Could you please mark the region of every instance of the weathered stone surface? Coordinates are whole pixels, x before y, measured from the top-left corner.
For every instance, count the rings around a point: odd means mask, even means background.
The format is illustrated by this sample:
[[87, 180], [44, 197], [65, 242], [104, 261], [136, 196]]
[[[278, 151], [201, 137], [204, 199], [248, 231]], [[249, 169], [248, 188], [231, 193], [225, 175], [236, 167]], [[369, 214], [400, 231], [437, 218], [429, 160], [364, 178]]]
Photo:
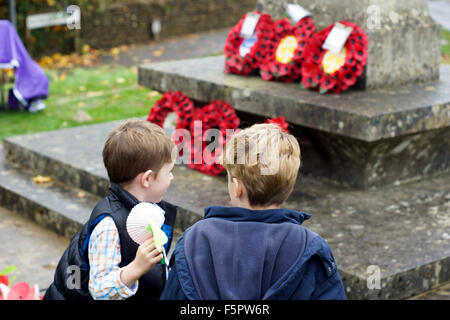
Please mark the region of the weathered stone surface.
[[[449, 168], [450, 128], [434, 130], [387, 139], [383, 139], [373, 142], [366, 142], [336, 134], [332, 134], [312, 129], [302, 126], [291, 126], [289, 131], [298, 138], [301, 147], [303, 161], [302, 172], [328, 182], [363, 189], [368, 189], [393, 184], [398, 185], [407, 181], [420, 180], [437, 172], [446, 172]], [[240, 118], [250, 120], [250, 123], [264, 122], [265, 118], [238, 111]]]
[[[361, 191], [331, 184], [301, 174], [293, 193], [284, 206], [313, 214], [303, 225], [318, 233], [330, 244], [344, 282], [348, 299], [396, 299], [412, 297], [450, 281], [450, 174], [440, 175], [427, 180], [367, 191]], [[101, 170], [101, 154], [102, 146], [108, 132], [120, 122], [108, 123], [37, 134], [7, 138], [5, 148], [9, 159], [26, 166], [35, 166], [28, 159], [45, 163], [47, 158], [54, 158], [52, 171], [36, 172], [53, 175], [61, 170], [75, 176], [81, 172], [106, 179], [106, 173]], [[176, 225], [178, 234], [202, 217], [203, 208], [210, 205], [229, 205], [226, 176], [209, 177], [178, 165], [174, 173], [175, 178], [164, 199], [180, 206], [180, 212]], [[381, 289], [369, 290], [367, 286], [367, 268], [372, 265], [379, 266], [381, 274]], [[7, 193], [8, 185], [15, 175], [10, 172], [0, 182], [0, 195]], [[12, 182], [28, 196], [37, 192], [33, 189], [22, 188], [22, 184]], [[78, 183], [78, 179], [71, 179], [72, 183]], [[27, 152], [36, 156], [26, 156]]]
[[306, 173], [342, 184], [364, 189], [386, 185], [423, 177], [438, 172], [446, 172], [450, 166], [450, 68], [443, 65], [441, 80], [425, 84], [413, 84], [402, 87], [363, 91], [353, 90], [337, 95], [321, 95], [316, 92], [300, 89], [297, 84], [266, 82], [257, 77], [244, 77], [233, 75], [226, 75], [223, 70], [224, 57], [211, 57], [140, 66], [138, 83], [158, 91], [182, 91], [196, 101], [207, 102], [218, 99], [228, 101], [240, 114], [242, 119], [253, 117], [255, 121], [264, 121], [266, 117], [285, 116], [288, 122], [294, 125], [291, 130], [299, 139], [302, 147]]
[[356, 23], [366, 31], [370, 39], [369, 48], [369, 56], [366, 71], [360, 82], [360, 87], [371, 88], [396, 86], [412, 82], [436, 80], [439, 76], [441, 27], [430, 18], [427, 0], [414, 0], [410, 1], [398, 0], [362, 0], [358, 1], [346, 0], [259, 0], [258, 3], [263, 6], [263, 11], [272, 14], [275, 19], [283, 16], [287, 3], [298, 3], [311, 12], [319, 30], [328, 26], [337, 21], [348, 20]]
[[425, 293], [414, 297], [410, 299], [413, 300], [450, 300], [450, 283], [448, 283], [444, 285], [433, 290], [431, 290]]
[[[344, 190], [313, 201], [302, 203], [301, 209], [314, 215], [305, 225], [323, 236], [331, 246], [338, 263], [341, 267], [348, 296], [369, 299], [388, 299], [415, 295], [450, 280], [450, 178], [449, 174], [424, 181], [370, 191], [356, 191]], [[381, 273], [381, 290], [371, 290], [367, 289], [367, 268], [372, 265], [379, 266]]]
[[54, 272], [61, 256], [68, 245], [69, 240], [57, 235], [33, 222], [10, 211], [0, 208], [0, 270], [8, 266], [13, 265], [17, 267], [17, 271], [10, 275], [16, 277], [15, 283], [24, 281], [32, 285], [37, 284], [40, 290], [46, 289], [53, 282], [54, 276]]
[[94, 196], [86, 192], [64, 185], [53, 179], [51, 183], [39, 184], [33, 183], [32, 178], [38, 174], [17, 165], [18, 164], [5, 163], [3, 159], [3, 148], [0, 148], [0, 206], [21, 214], [25, 217], [58, 234], [70, 239], [79, 229], [81, 225], [87, 221], [93, 208], [100, 198]]

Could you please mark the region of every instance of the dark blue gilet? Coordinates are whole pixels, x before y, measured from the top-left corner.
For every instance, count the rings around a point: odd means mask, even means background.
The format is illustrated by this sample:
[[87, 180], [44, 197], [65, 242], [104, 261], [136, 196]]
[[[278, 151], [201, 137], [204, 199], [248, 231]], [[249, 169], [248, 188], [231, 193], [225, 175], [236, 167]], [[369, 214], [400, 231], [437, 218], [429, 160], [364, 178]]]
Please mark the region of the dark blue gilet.
[[[43, 300], [92, 300], [88, 287], [89, 281], [89, 270], [88, 249], [89, 239], [92, 232], [95, 227], [105, 216], [111, 216], [119, 232], [121, 253], [122, 260], [119, 266], [124, 267], [134, 260], [138, 246], [130, 237], [126, 229], [126, 220], [131, 209], [140, 202], [135, 197], [114, 182], [109, 189], [110, 195], [99, 202], [93, 210], [91, 215], [88, 221], [72, 239], [70, 245], [63, 254], [59, 262], [55, 272], [54, 281], [47, 290]], [[140, 279], [137, 293], [129, 299], [159, 299], [165, 284], [165, 266], [159, 263]], [[177, 211], [176, 207], [162, 200], [158, 205], [165, 211], [165, 222], [163, 229], [168, 236], [169, 241], [165, 248], [168, 252], [172, 240], [173, 230]], [[73, 285], [68, 286], [67, 283], [71, 283], [74, 275], [71, 266], [75, 266], [79, 267], [81, 279], [80, 288], [73, 288]]]

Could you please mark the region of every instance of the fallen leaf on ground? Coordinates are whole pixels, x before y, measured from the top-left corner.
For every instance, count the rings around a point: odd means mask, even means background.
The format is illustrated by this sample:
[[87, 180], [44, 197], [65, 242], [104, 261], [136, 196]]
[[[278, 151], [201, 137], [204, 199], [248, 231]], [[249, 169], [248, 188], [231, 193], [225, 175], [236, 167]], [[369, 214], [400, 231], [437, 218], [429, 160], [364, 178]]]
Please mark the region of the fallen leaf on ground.
[[44, 183], [48, 183], [52, 182], [52, 178], [49, 176], [43, 176], [39, 175], [37, 176], [32, 178], [33, 182], [38, 183], [36, 184]]
[[80, 122], [85, 122], [92, 121], [92, 117], [89, 114], [82, 110], [78, 110], [74, 115], [72, 118], [73, 121]]
[[113, 47], [110, 51], [110, 54], [116, 56], [120, 53], [120, 49], [116, 47], [114, 49]]
[[186, 37], [191, 40], [196, 40], [200, 37], [196, 34], [188, 34]]
[[90, 46], [88, 44], [84, 44], [86, 45], [83, 45], [82, 50], [83, 53], [88, 53], [90, 50]]
[[66, 73], [62, 73], [59, 77], [58, 80], [61, 81], [66, 80], [67, 76]]
[[151, 91], [148, 95], [149, 99], [152, 99], [159, 96], [160, 94], [159, 92], [155, 91]]
[[87, 93], [87, 97], [95, 97], [103, 95], [104, 93], [103, 91], [99, 91], [95, 92], [94, 91], [90, 91]]
[[62, 55], [61, 53], [56, 53], [51, 56], [44, 56], [39, 60], [39, 64], [41, 67], [53, 69], [62, 69], [72, 68], [76, 66], [92, 66], [100, 62], [100, 50], [91, 49], [89, 45], [85, 45], [82, 49], [82, 54], [74, 53], [66, 55]]

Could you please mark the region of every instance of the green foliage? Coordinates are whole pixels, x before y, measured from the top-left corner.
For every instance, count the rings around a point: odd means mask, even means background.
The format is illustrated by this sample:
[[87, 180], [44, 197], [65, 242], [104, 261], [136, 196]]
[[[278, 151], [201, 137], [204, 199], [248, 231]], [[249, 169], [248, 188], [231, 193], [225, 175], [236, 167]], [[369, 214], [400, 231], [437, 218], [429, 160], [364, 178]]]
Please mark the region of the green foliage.
[[450, 31], [445, 29], [442, 29], [442, 39], [443, 43], [442, 48], [442, 62], [446, 64], [450, 64]]
[[17, 276], [10, 276], [10, 274], [17, 271], [17, 267], [13, 265], [7, 267], [1, 271], [0, 272], [0, 276], [8, 275], [9, 277], [9, 286], [11, 286], [12, 282], [13, 284]]
[[17, 270], [17, 267], [13, 266], [9, 266], [7, 267], [1, 271], [0, 270], [0, 275], [7, 275]]

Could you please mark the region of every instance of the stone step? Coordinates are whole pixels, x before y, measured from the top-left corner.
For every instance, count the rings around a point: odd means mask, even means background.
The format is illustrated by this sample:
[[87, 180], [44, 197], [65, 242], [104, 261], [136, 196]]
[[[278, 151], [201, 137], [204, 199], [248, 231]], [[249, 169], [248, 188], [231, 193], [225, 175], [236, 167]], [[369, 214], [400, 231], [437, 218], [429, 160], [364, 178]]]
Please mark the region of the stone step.
[[[323, 182], [301, 174], [291, 198], [285, 203], [286, 207], [311, 213], [313, 217], [303, 224], [324, 237], [331, 247], [344, 282], [348, 299], [400, 299], [412, 297], [439, 286], [450, 280], [450, 241], [449, 237], [450, 213], [450, 175], [442, 174], [426, 180], [372, 190], [357, 190]], [[50, 216], [52, 220], [58, 222], [58, 210], [63, 211], [66, 206], [64, 202], [83, 202], [85, 213], [80, 214], [81, 210], [76, 209], [71, 213], [79, 219], [78, 225], [86, 219], [100, 195], [106, 194], [107, 176], [102, 164], [101, 151], [108, 132], [121, 121], [9, 138], [4, 141], [7, 163], [2, 165], [9, 169], [1, 175], [1, 200], [16, 211], [28, 212], [19, 206], [22, 202], [30, 203], [36, 207], [29, 216], [47, 227], [45, 221], [37, 212], [41, 205], [35, 204], [43, 198], [53, 199], [47, 207], [56, 203], [61, 204], [58, 208], [41, 210], [44, 216]], [[174, 179], [164, 199], [180, 207], [176, 225], [178, 234], [202, 217], [203, 208], [212, 205], [229, 205], [226, 177], [210, 177], [178, 165], [174, 171]], [[53, 176], [54, 186], [66, 187], [65, 193], [56, 188], [34, 185], [31, 181], [32, 176], [37, 174]], [[380, 289], [367, 289], [368, 266], [378, 266], [380, 273]], [[24, 169], [19, 169], [10, 163], [20, 164], [33, 171], [26, 174]], [[92, 199], [87, 203], [88, 196], [78, 200], [80, 188]], [[37, 196], [38, 191], [47, 193], [42, 197]], [[72, 226], [69, 231], [73, 233], [78, 229]], [[62, 220], [69, 214], [61, 212]]]
[[37, 184], [32, 180], [37, 174], [29, 170], [16, 164], [5, 162], [3, 158], [3, 148], [0, 147], [0, 205], [40, 224], [41, 226], [67, 238], [71, 238], [88, 218], [94, 205], [99, 201], [99, 197], [78, 189], [68, 186], [57, 181], [53, 181], [48, 183]]
[[410, 300], [450, 300], [450, 282], [447, 283], [435, 289], [426, 292], [417, 296], [410, 298]]
[[32, 285], [37, 284], [43, 293], [53, 281], [55, 269], [62, 255], [69, 243], [68, 239], [58, 235], [51, 231], [44, 228], [28, 219], [13, 212], [0, 207], [0, 270], [11, 265], [15, 266], [17, 270], [9, 275], [17, 277], [14, 283], [24, 281]]

